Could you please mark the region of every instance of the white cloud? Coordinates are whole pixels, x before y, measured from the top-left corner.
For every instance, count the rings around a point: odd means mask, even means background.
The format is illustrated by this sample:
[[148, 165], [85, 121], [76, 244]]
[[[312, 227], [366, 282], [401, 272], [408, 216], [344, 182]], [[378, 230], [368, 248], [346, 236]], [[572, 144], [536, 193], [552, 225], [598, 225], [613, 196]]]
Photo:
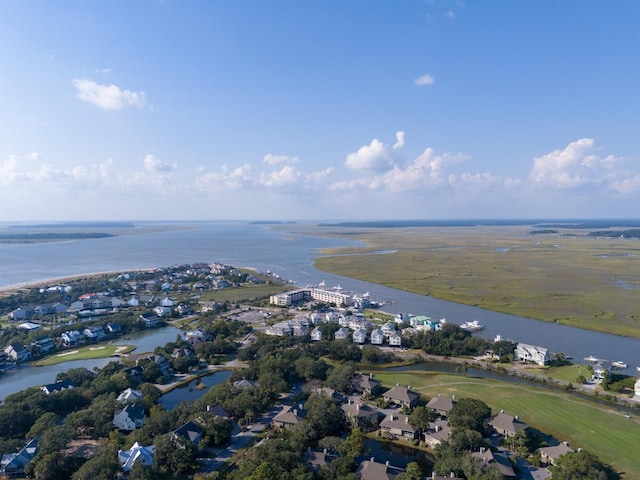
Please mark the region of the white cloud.
[[146, 105], [145, 91], [136, 92], [129, 90], [123, 90], [115, 85], [102, 85], [88, 79], [73, 79], [72, 82], [77, 91], [77, 97], [82, 100], [91, 103], [104, 110], [122, 110], [128, 108], [142, 108]]
[[435, 83], [435, 79], [429, 74], [425, 74], [421, 76], [414, 80], [414, 85], [419, 86], [427, 86], [432, 85]]
[[588, 185], [606, 184], [620, 174], [613, 169], [616, 163], [623, 160], [610, 155], [603, 158], [594, 153], [596, 143], [590, 138], [583, 138], [571, 143], [561, 150], [556, 150], [547, 154], [534, 158], [529, 178], [534, 185], [545, 186], [562, 189], [569, 189], [582, 187]]
[[369, 145], [362, 146], [357, 152], [351, 153], [346, 157], [346, 166], [353, 170], [381, 170], [389, 167], [390, 157], [389, 147], [385, 144], [377, 139], [374, 138]]
[[269, 153], [264, 156], [263, 162], [271, 165], [275, 165], [283, 163], [290, 164], [299, 162], [299, 157], [293, 157], [282, 155], [276, 155]]
[[393, 150], [398, 150], [403, 148], [405, 144], [405, 132], [403, 131], [400, 131], [396, 132], [396, 143], [392, 146]]
[[628, 196], [640, 192], [640, 174], [636, 174], [620, 180], [614, 181], [611, 184], [611, 188], [618, 194], [622, 196]]
[[152, 155], [147, 155], [144, 160], [144, 165], [146, 170], [152, 172], [171, 172], [177, 168], [177, 163], [169, 164], [161, 160], [156, 158]]

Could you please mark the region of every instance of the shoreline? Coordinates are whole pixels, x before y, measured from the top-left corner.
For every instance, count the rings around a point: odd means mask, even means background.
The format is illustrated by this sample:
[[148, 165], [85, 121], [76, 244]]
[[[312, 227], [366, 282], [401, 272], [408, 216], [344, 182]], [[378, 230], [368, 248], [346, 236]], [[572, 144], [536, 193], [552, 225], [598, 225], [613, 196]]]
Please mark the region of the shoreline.
[[141, 268], [125, 270], [89, 272], [87, 273], [54, 277], [47, 279], [42, 279], [5, 286], [0, 286], [0, 296], [8, 296], [16, 293], [21, 290], [36, 288], [42, 288], [46, 286], [51, 286], [55, 284], [63, 284], [67, 282], [91, 278], [106, 275], [112, 275], [130, 272], [142, 272], [152, 270], [159, 267], [151, 267], [147, 268]]

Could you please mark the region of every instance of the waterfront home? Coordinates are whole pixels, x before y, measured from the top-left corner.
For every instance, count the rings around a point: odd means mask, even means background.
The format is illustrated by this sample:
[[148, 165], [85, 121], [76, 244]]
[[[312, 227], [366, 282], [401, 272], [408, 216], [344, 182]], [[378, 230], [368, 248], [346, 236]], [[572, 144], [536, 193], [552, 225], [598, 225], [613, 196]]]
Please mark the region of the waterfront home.
[[447, 421], [443, 419], [437, 419], [435, 422], [429, 422], [428, 428], [422, 433], [422, 440], [432, 448], [445, 441], [448, 441], [452, 430]]
[[159, 305], [159, 306], [154, 307], [153, 312], [159, 317], [164, 317], [171, 314], [172, 308], [173, 307], [163, 306]]
[[192, 421], [188, 421], [176, 429], [172, 431], [172, 436], [176, 438], [180, 436], [197, 447], [202, 439], [203, 435], [203, 431], [202, 428]]
[[120, 404], [133, 404], [143, 400], [143, 395], [141, 391], [130, 388], [128, 388], [119, 394], [116, 400]]
[[386, 416], [380, 423], [380, 428], [382, 433], [387, 435], [394, 439], [401, 438], [408, 440], [414, 440], [417, 436], [417, 429], [410, 424], [408, 415], [397, 413], [393, 413]]
[[362, 402], [349, 400], [347, 404], [340, 405], [347, 418], [353, 425], [358, 426], [368, 425], [373, 426], [378, 425], [380, 415], [379, 411]]
[[366, 330], [362, 328], [358, 328], [353, 332], [352, 337], [352, 339], [354, 343], [360, 344], [364, 344], [366, 340]]
[[26, 465], [35, 457], [38, 452], [38, 446], [37, 439], [31, 439], [26, 444], [26, 445], [17, 452], [3, 455], [0, 462], [0, 477], [5, 478], [24, 478]]
[[25, 345], [18, 343], [11, 343], [5, 347], [4, 351], [8, 357], [12, 359], [18, 363], [23, 362], [31, 358], [31, 350], [27, 349]]
[[555, 465], [559, 457], [567, 453], [572, 453], [576, 451], [569, 446], [568, 442], [562, 442], [557, 445], [539, 448], [540, 458], [543, 463], [547, 465]]
[[601, 382], [606, 377], [610, 377], [611, 373], [611, 363], [606, 360], [600, 360], [597, 364], [593, 366], [592, 380], [596, 382]]
[[50, 337], [40, 337], [32, 341], [31, 345], [37, 349], [40, 354], [48, 353], [56, 347], [53, 341]]
[[185, 335], [185, 340], [192, 345], [204, 342], [207, 338], [206, 334], [202, 329], [198, 329], [188, 331]]
[[69, 380], [63, 380], [50, 384], [45, 385], [41, 387], [41, 391], [48, 395], [59, 392], [65, 390], [76, 388], [77, 386], [73, 381]]
[[453, 406], [456, 402], [455, 395], [451, 396], [442, 395], [438, 394], [438, 395], [431, 398], [427, 404], [426, 407], [434, 411], [443, 417], [447, 417]]
[[75, 346], [81, 343], [83, 339], [83, 335], [77, 330], [72, 330], [70, 331], [66, 331], [62, 333], [61, 338], [64, 345], [69, 346]]
[[514, 437], [519, 431], [529, 428], [527, 424], [519, 420], [518, 416], [512, 416], [504, 413], [504, 411], [502, 411], [492, 418], [488, 423], [489, 425], [493, 427], [497, 434], [498, 434], [504, 438]]
[[140, 315], [139, 320], [143, 322], [146, 328], [150, 328], [159, 326], [161, 322], [160, 318], [156, 316], [149, 316], [149, 317], [142, 315]]
[[394, 332], [389, 336], [388, 341], [390, 346], [394, 346], [398, 347], [402, 345], [402, 337], [398, 332]]
[[371, 334], [370, 340], [372, 345], [382, 345], [384, 341], [385, 335], [382, 329], [379, 328], [372, 331]]
[[367, 375], [359, 374], [353, 378], [352, 383], [355, 389], [362, 392], [367, 395], [375, 396], [382, 390], [382, 386], [380, 381], [374, 379], [372, 374]]
[[530, 362], [543, 366], [550, 362], [550, 355], [548, 349], [542, 347], [534, 346], [522, 343], [518, 343], [515, 352], [515, 360], [529, 363]]
[[372, 456], [371, 459], [363, 461], [360, 464], [356, 474], [361, 480], [395, 480], [404, 470], [398, 467], [391, 466], [388, 462], [382, 463], [376, 462]]
[[385, 402], [401, 406], [405, 406], [409, 408], [413, 408], [417, 403], [419, 399], [419, 394], [413, 391], [408, 387], [400, 386], [398, 383], [397, 385], [383, 394], [383, 398]]
[[122, 331], [122, 326], [116, 323], [107, 323], [106, 327], [108, 332], [114, 334], [120, 334]]
[[346, 327], [342, 327], [336, 331], [334, 335], [334, 339], [336, 340], [347, 339], [349, 338], [350, 330]]
[[307, 414], [307, 411], [304, 409], [302, 403], [295, 408], [292, 406], [283, 406], [282, 410], [274, 417], [272, 423], [275, 427], [286, 428], [291, 426], [296, 425], [303, 421]]
[[114, 411], [113, 425], [120, 431], [132, 431], [143, 426], [145, 417], [144, 408], [139, 404], [130, 404], [119, 410]]
[[93, 327], [88, 327], [83, 330], [84, 336], [90, 341], [98, 342], [103, 340], [106, 338], [106, 334], [101, 326], [91, 326]]
[[155, 446], [153, 445], [147, 446], [143, 446], [136, 441], [129, 450], [118, 450], [118, 458], [120, 466], [125, 474], [131, 471], [134, 464], [149, 466], [153, 464], [153, 457]]

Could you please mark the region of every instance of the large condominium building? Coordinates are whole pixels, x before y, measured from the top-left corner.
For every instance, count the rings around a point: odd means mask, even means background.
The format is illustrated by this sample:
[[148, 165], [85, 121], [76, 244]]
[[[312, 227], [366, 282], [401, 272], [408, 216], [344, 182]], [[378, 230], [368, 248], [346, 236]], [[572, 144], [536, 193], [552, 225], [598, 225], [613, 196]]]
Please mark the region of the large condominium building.
[[283, 293], [278, 295], [274, 295], [270, 297], [270, 303], [279, 306], [289, 306], [298, 302], [311, 299], [326, 303], [333, 304], [339, 307], [352, 305], [352, 296], [333, 291], [314, 288], [309, 288], [307, 289], [301, 289]]

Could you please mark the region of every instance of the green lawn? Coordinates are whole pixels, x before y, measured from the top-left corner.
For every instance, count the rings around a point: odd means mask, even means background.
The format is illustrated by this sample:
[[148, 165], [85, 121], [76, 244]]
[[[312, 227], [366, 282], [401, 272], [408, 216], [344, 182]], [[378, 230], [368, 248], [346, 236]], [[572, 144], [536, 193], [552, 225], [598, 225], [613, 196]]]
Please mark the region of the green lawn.
[[640, 424], [636, 418], [627, 418], [613, 406], [599, 404], [582, 399], [561, 390], [550, 390], [458, 375], [452, 375], [423, 372], [386, 373], [382, 371], [376, 373], [376, 378], [388, 386], [393, 386], [398, 382], [420, 392], [426, 399], [438, 394], [455, 395], [459, 398], [471, 397], [483, 400], [496, 412], [502, 410], [512, 415], [518, 415], [520, 419], [532, 426], [561, 440], [569, 441], [572, 446], [583, 448], [597, 455], [601, 460], [614, 466], [625, 478], [634, 479], [640, 478], [640, 457], [637, 453], [640, 440]]
[[75, 360], [83, 360], [110, 357], [117, 353], [128, 353], [135, 349], [135, 346], [97, 345], [87, 346], [69, 350], [55, 354], [34, 362], [34, 365], [41, 366], [52, 365]]

